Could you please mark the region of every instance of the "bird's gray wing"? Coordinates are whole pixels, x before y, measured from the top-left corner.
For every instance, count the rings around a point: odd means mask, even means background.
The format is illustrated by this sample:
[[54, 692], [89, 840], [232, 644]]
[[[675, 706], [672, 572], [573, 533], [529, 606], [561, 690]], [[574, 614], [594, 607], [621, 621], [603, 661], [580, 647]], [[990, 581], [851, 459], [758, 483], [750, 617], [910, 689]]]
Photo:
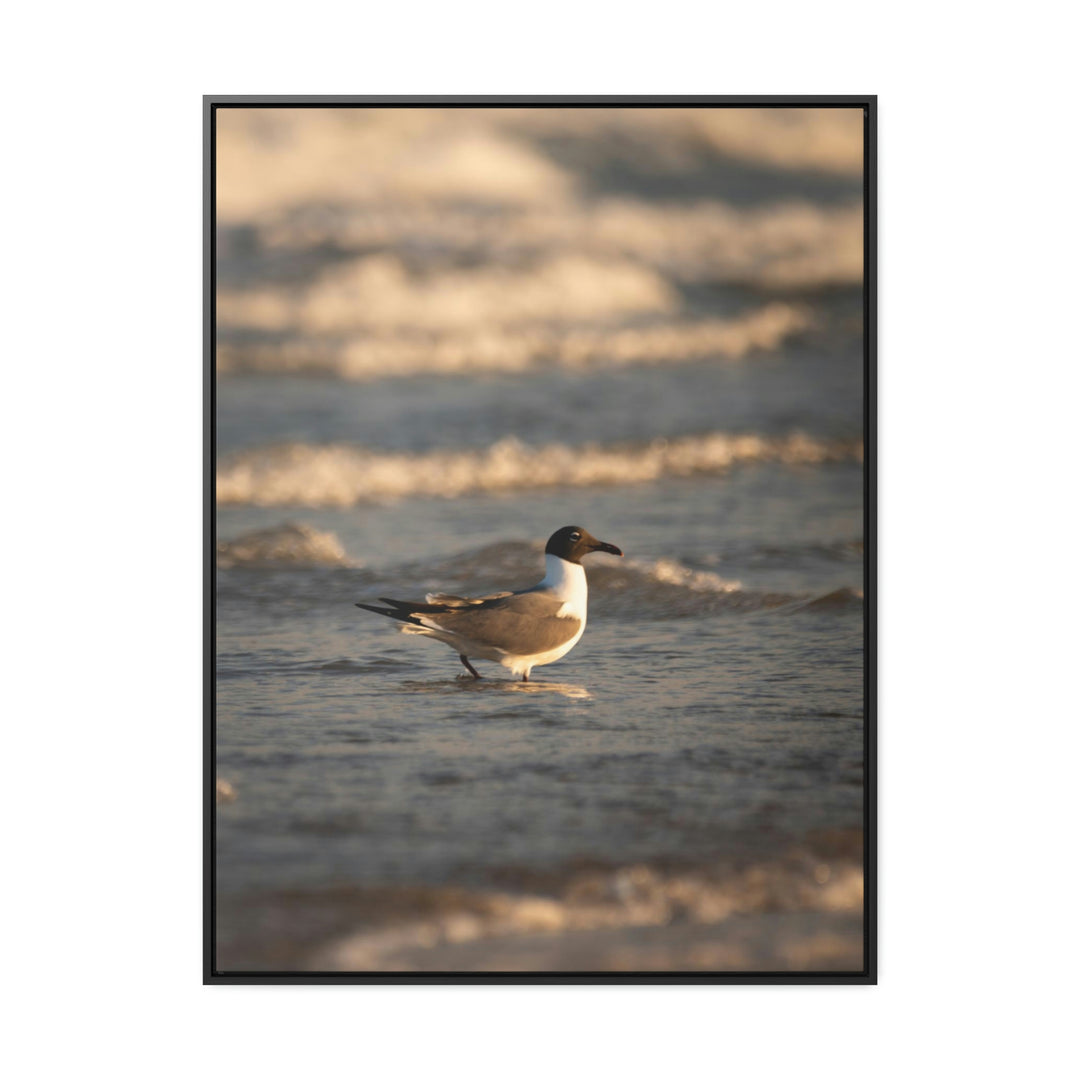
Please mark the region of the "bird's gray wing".
[[425, 602], [413, 601], [403, 601], [385, 597], [380, 598], [381, 603], [389, 606], [380, 607], [360, 602], [355, 606], [402, 621], [420, 625], [419, 615], [428, 616], [485, 604], [489, 600], [512, 596], [510, 592], [500, 592], [483, 597], [475, 598], [462, 597], [449, 594], [427, 594]]
[[529, 591], [494, 598], [477, 605], [427, 616], [424, 620], [476, 643], [505, 650], [515, 655], [532, 655], [550, 651], [564, 644], [576, 635], [582, 623], [576, 618], [557, 617], [563, 601], [543, 591]]
[[427, 593], [425, 599], [428, 604], [440, 605], [449, 608], [460, 608], [480, 605], [487, 601], [513, 595], [510, 591], [505, 591], [472, 598], [442, 593]]

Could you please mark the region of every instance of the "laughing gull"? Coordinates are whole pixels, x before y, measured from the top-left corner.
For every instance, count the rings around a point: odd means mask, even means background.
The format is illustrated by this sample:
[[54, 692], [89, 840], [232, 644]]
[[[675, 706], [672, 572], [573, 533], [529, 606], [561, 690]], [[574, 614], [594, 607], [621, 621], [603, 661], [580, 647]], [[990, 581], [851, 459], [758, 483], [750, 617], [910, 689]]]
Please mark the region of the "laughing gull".
[[591, 552], [602, 551], [621, 556], [623, 551], [609, 543], [601, 542], [579, 526], [564, 526], [551, 536], [545, 548], [546, 576], [535, 587], [519, 592], [503, 592], [475, 598], [429, 593], [423, 603], [379, 598], [388, 608], [359, 603], [355, 606], [401, 621], [403, 633], [423, 635], [448, 644], [458, 652], [462, 663], [476, 679], [482, 678], [470, 662], [469, 657], [497, 661], [527, 682], [532, 668], [559, 660], [577, 644], [585, 629], [587, 614], [587, 582], [581, 559]]

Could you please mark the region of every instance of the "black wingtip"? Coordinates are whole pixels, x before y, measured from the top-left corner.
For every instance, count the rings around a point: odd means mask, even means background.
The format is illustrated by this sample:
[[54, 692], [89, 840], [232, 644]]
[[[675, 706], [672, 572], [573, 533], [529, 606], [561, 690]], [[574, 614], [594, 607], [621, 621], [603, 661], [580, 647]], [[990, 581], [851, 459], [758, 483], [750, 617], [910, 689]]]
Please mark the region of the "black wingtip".
[[420, 620], [409, 613], [407, 608], [400, 607], [392, 609], [382, 608], [367, 604], [357, 602], [355, 606], [399, 621], [412, 623], [416, 625], [421, 625]]

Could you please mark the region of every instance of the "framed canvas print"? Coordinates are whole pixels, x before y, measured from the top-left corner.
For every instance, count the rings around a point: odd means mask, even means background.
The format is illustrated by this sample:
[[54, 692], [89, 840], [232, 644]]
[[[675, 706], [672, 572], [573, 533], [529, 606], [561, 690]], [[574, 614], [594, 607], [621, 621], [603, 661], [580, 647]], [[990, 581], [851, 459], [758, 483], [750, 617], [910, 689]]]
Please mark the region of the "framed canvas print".
[[336, 98], [208, 97], [204, 100], [206, 453], [205, 976], [207, 983], [448, 981], [875, 982], [874, 508], [875, 102], [874, 97]]

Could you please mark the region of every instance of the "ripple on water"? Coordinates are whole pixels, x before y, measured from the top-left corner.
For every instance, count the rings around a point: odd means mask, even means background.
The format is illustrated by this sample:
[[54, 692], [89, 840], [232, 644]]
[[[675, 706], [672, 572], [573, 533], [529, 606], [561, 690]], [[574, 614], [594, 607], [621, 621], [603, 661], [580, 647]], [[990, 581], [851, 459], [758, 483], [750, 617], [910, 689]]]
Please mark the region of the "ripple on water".
[[428, 680], [406, 680], [400, 684], [401, 689], [428, 694], [447, 694], [453, 692], [462, 692], [489, 694], [556, 695], [571, 700], [592, 700], [592, 693], [583, 686], [563, 683], [535, 682], [526, 683], [519, 681], [482, 679], [478, 680], [466, 675], [450, 679]]

